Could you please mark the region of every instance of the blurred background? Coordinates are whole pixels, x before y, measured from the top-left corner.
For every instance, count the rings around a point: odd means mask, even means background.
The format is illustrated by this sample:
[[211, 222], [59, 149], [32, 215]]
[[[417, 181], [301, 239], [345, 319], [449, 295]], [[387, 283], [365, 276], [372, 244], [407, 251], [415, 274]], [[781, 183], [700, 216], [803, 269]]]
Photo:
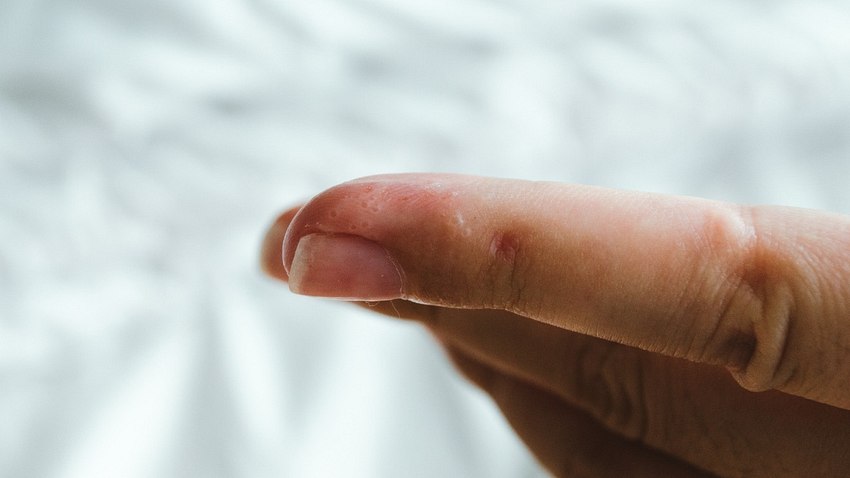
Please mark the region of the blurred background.
[[261, 276], [257, 264], [260, 238], [277, 212], [339, 182], [369, 174], [408, 171], [442, 171], [574, 182], [756, 203], [774, 203], [850, 212], [850, 6], [840, 1], [680, 1], [360, 0], [60, 0], [0, 0], [0, 477], [544, 477], [487, 399], [455, 376], [425, 332], [412, 324], [370, 316], [342, 304], [300, 298]]

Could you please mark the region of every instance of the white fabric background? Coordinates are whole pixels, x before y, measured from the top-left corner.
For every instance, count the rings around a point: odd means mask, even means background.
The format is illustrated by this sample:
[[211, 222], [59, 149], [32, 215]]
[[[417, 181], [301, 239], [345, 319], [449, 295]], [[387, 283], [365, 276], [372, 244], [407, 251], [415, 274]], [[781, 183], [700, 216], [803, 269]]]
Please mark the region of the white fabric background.
[[456, 377], [424, 332], [413, 325], [369, 316], [340, 304], [298, 298], [260, 275], [255, 261], [262, 230], [279, 210], [336, 183], [366, 174], [407, 171], [444, 171], [577, 182], [749, 202], [788, 204], [850, 213], [850, 8], [842, 1], [686, 1], [354, 0], [149, 0], [0, 0], [0, 477], [266, 477], [516, 477], [542, 474], [487, 400]]

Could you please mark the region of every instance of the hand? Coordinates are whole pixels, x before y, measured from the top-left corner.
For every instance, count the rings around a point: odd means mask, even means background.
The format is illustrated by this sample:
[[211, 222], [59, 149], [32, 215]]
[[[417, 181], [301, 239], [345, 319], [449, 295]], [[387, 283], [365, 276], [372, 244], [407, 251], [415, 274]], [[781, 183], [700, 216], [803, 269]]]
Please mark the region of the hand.
[[395, 175], [366, 178], [334, 187], [279, 218], [264, 242], [263, 264], [269, 274], [289, 282], [291, 290], [300, 294], [373, 302], [371, 310], [421, 321], [430, 329], [462, 373], [492, 396], [511, 424], [543, 465], [557, 476], [843, 476], [850, 467], [850, 217], [779, 207], [746, 207], [696, 199], [609, 190], [591, 187], [446, 175]]

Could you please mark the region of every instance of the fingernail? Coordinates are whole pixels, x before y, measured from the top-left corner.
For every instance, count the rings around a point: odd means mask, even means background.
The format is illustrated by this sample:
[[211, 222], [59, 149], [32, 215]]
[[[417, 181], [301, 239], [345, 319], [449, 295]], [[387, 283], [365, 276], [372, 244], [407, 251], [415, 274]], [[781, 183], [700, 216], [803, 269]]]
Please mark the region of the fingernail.
[[289, 271], [289, 284], [292, 291], [298, 294], [347, 300], [368, 300], [375, 301], [396, 299], [402, 296], [402, 282], [399, 270], [387, 251], [378, 244], [357, 236], [343, 235], [311, 234], [300, 238]]

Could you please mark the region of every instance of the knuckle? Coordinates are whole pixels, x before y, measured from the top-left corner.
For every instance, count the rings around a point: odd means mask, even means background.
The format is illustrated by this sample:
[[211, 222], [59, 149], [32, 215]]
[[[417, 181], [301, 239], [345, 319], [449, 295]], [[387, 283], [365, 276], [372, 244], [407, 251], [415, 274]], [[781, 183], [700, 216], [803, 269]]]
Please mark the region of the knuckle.
[[677, 300], [674, 304], [670, 327], [678, 327], [677, 334], [688, 335], [692, 339], [666, 345], [675, 349], [665, 349], [664, 353], [697, 361], [725, 365], [735, 357], [747, 352], [748, 341], [740, 310], [751, 302], [752, 296], [746, 287], [745, 274], [754, 246], [754, 235], [745, 209], [734, 207], [714, 207], [706, 210], [694, 219], [693, 228], [689, 237], [684, 238], [687, 253], [686, 266], [679, 268], [680, 275], [669, 278], [680, 283]]
[[639, 351], [599, 339], [594, 339], [573, 352], [574, 368], [569, 374], [574, 383], [566, 385], [578, 390], [580, 405], [606, 427], [630, 439], [642, 441], [646, 438], [649, 416], [645, 370], [646, 365]]
[[[754, 302], [753, 310], [749, 313], [748, 322], [749, 326], [737, 352], [738, 359], [727, 366], [741, 386], [752, 391], [762, 391], [782, 387], [794, 373], [794, 366], [788, 351], [789, 339], [793, 322], [793, 296], [785, 285], [772, 284], [756, 291], [757, 298]], [[752, 284], [744, 287], [751, 288]]]
[[755, 220], [751, 218], [751, 242], [738, 266], [730, 301], [725, 308], [720, 320], [728, 324], [725, 339], [719, 346], [726, 350], [726, 367], [743, 388], [753, 391], [762, 391], [781, 387], [794, 373], [795, 365], [789, 353], [789, 341], [794, 323], [795, 299], [792, 288], [787, 279], [788, 275], [784, 269], [785, 259], [761, 233]]

